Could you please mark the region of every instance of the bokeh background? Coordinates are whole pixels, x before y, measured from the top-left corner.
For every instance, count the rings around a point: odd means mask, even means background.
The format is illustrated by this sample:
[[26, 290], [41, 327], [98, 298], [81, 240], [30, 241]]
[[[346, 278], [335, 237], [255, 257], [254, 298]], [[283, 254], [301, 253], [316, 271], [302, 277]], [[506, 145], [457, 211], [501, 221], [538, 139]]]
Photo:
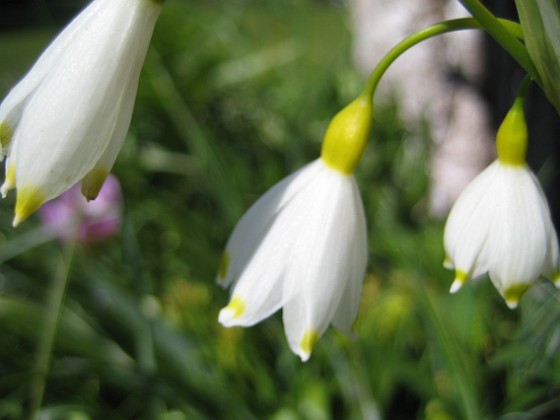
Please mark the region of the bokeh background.
[[[545, 281], [530, 289], [515, 312], [508, 309], [486, 277], [467, 285], [456, 296], [448, 293], [453, 274], [441, 268], [443, 220], [429, 216], [426, 199], [430, 186], [428, 167], [433, 145], [426, 120], [413, 127], [402, 122], [398, 96], [377, 102], [371, 142], [357, 174], [366, 209], [369, 233], [369, 263], [355, 335], [352, 339], [330, 329], [318, 343], [309, 363], [302, 363], [287, 347], [279, 314], [249, 329], [223, 329], [216, 320], [229, 295], [213, 282], [223, 246], [238, 218], [271, 185], [318, 155], [322, 135], [331, 117], [359, 93], [365, 81], [352, 62], [352, 25], [345, 3], [304, 0], [264, 0], [200, 1], [168, 0], [158, 23], [142, 75], [131, 130], [114, 169], [123, 191], [123, 222], [116, 238], [91, 246], [62, 244], [47, 234], [36, 217], [12, 229], [14, 195], [0, 202], [0, 419], [19, 419], [37, 416], [42, 419], [310, 419], [549, 419], [560, 416], [560, 326], [559, 292]], [[0, 2], [0, 96], [4, 96], [68, 20], [88, 2], [71, 0]], [[52, 289], [62, 275], [69, 278], [52, 352], [42, 355], [40, 344]], [[45, 393], [40, 407], [35, 407], [38, 393]], [[50, 358], [47, 372], [37, 367]]]

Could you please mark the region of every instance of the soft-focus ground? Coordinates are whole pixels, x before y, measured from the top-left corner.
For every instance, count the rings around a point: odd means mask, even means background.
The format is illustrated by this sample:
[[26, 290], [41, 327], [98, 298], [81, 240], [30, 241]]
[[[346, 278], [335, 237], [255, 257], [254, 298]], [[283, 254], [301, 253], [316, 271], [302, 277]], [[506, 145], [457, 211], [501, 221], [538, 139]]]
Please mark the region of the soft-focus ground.
[[[346, 8], [312, 1], [264, 1], [192, 2], [169, 0], [161, 16], [141, 79], [139, 95], [130, 133], [114, 171], [123, 185], [124, 223], [119, 237], [99, 247], [69, 249], [45, 238], [35, 217], [16, 230], [11, 228], [13, 195], [0, 204], [0, 419], [25, 419], [42, 385], [46, 384], [41, 419], [142, 419], [271, 418], [277, 420], [306, 419], [474, 419], [491, 418], [520, 419], [553, 418], [560, 414], [560, 366], [556, 353], [560, 344], [558, 293], [546, 282], [530, 290], [517, 311], [509, 311], [487, 279], [466, 286], [456, 295], [447, 294], [453, 275], [442, 268], [442, 222], [426, 218], [427, 165], [430, 140], [407, 142], [407, 129], [398, 121], [398, 101], [377, 105], [371, 144], [357, 174], [366, 206], [370, 239], [370, 261], [354, 340], [331, 330], [319, 341], [309, 362], [303, 364], [287, 348], [279, 314], [250, 329], [223, 329], [217, 322], [218, 311], [227, 301], [227, 293], [216, 286], [213, 278], [228, 234], [245, 209], [273, 183], [317, 156], [327, 120], [360, 91], [363, 82], [351, 65], [349, 20]], [[54, 27], [0, 32], [0, 95], [8, 90], [57, 31]], [[69, 282], [46, 383], [36, 368], [49, 291], [70, 265]]]

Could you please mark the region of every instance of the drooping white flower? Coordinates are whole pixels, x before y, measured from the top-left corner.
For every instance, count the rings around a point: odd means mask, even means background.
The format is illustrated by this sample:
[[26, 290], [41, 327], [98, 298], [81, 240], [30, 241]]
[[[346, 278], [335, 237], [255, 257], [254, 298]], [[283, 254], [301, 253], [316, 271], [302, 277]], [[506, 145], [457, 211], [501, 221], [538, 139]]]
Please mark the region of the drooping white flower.
[[219, 313], [219, 321], [225, 326], [252, 326], [283, 307], [283, 321], [290, 348], [305, 361], [309, 358], [314, 344], [331, 323], [340, 330], [349, 332], [358, 311], [362, 284], [367, 262], [367, 242], [366, 223], [360, 194], [352, 173], [364, 148], [371, 121], [371, 105], [368, 99], [351, 104], [337, 115], [327, 130], [321, 158], [310, 163], [274, 186], [253, 205], [237, 224], [227, 244], [218, 276], [218, 283], [226, 287], [232, 286], [230, 303]]
[[162, 0], [94, 0], [82, 13], [75, 18], [44, 52], [29, 72], [12, 90], [0, 105], [0, 140], [3, 154], [8, 156], [6, 164], [6, 178], [1, 190], [4, 196], [13, 188], [18, 189], [14, 225], [24, 220], [46, 201], [55, 197], [82, 179], [83, 192], [89, 200], [95, 198], [115, 160], [129, 128], [140, 72], [161, 6]]
[[537, 179], [525, 163], [527, 132], [523, 115], [522, 103], [516, 103], [504, 121], [498, 133], [498, 159], [472, 181], [459, 198], [451, 211], [445, 228], [444, 241], [447, 256], [445, 266], [455, 269], [455, 279], [451, 287], [451, 293], [458, 291], [465, 281], [488, 273], [491, 280], [510, 308], [516, 307], [522, 295], [532, 283], [541, 276], [551, 279], [560, 286], [560, 267], [558, 241], [546, 199]]

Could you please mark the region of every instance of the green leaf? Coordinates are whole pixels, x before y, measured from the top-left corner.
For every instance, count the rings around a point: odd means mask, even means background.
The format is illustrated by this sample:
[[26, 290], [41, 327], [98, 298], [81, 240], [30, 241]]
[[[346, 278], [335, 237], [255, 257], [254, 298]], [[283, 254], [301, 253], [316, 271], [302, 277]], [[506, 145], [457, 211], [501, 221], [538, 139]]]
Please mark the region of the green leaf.
[[[59, 320], [56, 345], [65, 350], [106, 363], [122, 367], [131, 367], [133, 362], [129, 355], [124, 352], [120, 347], [100, 334], [85, 320], [76, 313], [65, 307]], [[0, 297], [0, 321], [10, 326], [23, 335], [35, 339], [42, 332], [39, 327], [45, 315], [44, 308], [37, 303], [14, 296], [4, 295]]]
[[524, 31], [526, 47], [541, 79], [543, 88], [548, 99], [560, 114], [560, 0], [516, 0], [517, 7], [522, 27]]

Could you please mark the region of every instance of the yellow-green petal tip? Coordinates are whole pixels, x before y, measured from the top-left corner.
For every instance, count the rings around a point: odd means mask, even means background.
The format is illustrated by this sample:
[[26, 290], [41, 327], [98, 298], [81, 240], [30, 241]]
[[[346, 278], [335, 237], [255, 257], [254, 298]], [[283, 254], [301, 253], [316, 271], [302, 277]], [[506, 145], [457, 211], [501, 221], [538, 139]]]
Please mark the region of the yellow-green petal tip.
[[231, 311], [232, 315], [233, 315], [233, 319], [236, 319], [243, 315], [244, 311], [245, 313], [246, 304], [244, 300], [237, 296], [233, 296], [229, 303], [225, 309]]
[[530, 285], [526, 283], [516, 283], [511, 285], [503, 291], [503, 297], [507, 306], [511, 309], [515, 309], [518, 305], [520, 300], [523, 295], [528, 289]]
[[455, 278], [450, 288], [450, 293], [453, 294], [459, 291], [467, 280], [468, 278], [468, 274], [466, 271], [460, 270], [456, 270], [455, 273]]
[[46, 201], [46, 197], [40, 188], [32, 186], [23, 186], [25, 187], [18, 188], [16, 202], [15, 215], [12, 226], [17, 227], [20, 223], [24, 221], [32, 214]]
[[89, 201], [94, 200], [98, 195], [105, 181], [108, 176], [110, 171], [105, 168], [101, 167], [95, 167], [81, 180], [81, 192], [88, 202]]
[[15, 172], [15, 165], [10, 163], [7, 167], [5, 180], [3, 184], [0, 189], [0, 192], [3, 198], [7, 197], [8, 192], [14, 188], [15, 188], [16, 183]]
[[301, 341], [300, 346], [300, 356], [303, 362], [308, 360], [317, 341], [320, 335], [318, 331], [313, 329], [310, 329], [305, 332]]
[[2, 147], [6, 147], [9, 143], [11, 139], [13, 134], [13, 130], [11, 126], [9, 126], [7, 122], [2, 121], [4, 122], [0, 122], [0, 144]]

